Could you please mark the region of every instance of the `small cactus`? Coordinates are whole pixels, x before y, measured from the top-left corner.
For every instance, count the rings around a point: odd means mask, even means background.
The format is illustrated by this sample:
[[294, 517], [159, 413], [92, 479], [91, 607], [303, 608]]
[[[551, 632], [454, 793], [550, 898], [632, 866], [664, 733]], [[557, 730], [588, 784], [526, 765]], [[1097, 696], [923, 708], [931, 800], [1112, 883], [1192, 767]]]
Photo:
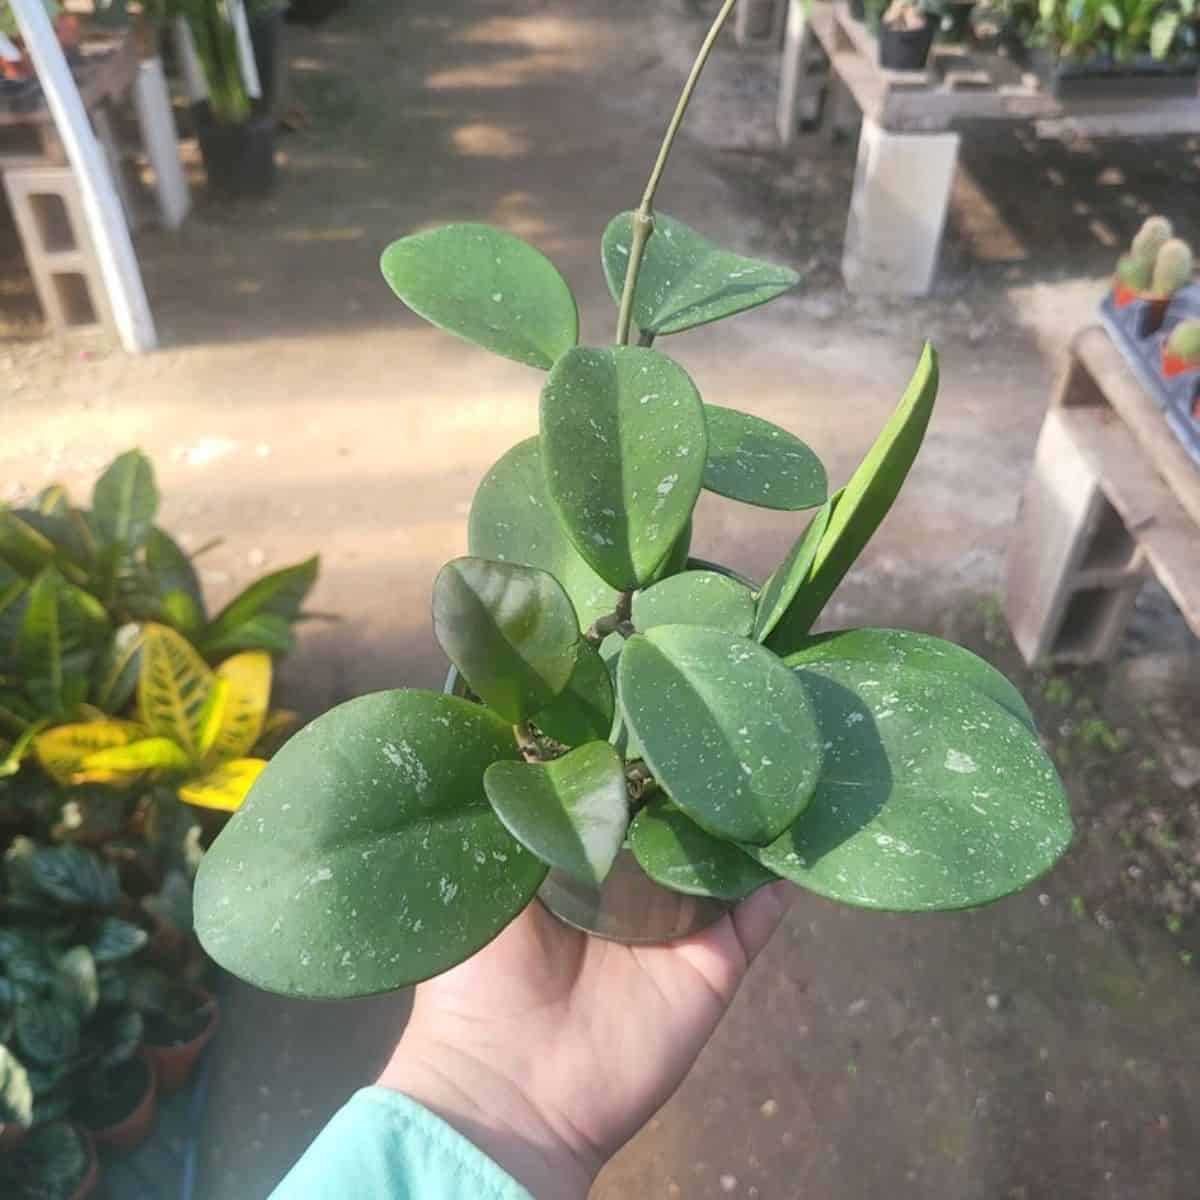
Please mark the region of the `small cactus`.
[[1173, 235], [1172, 223], [1165, 217], [1156, 215], [1147, 218], [1134, 238], [1131, 246], [1132, 256], [1152, 269], [1160, 249]]
[[1128, 288], [1137, 292], [1144, 292], [1149, 290], [1152, 277], [1152, 264], [1144, 262], [1131, 254], [1123, 256], [1118, 262], [1116, 272], [1118, 279]]
[[1181, 322], [1172, 331], [1167, 342], [1168, 352], [1189, 363], [1200, 363], [1200, 320], [1189, 319]]
[[1151, 292], [1158, 298], [1170, 297], [1180, 288], [1191, 281], [1194, 267], [1192, 251], [1186, 242], [1177, 238], [1171, 238], [1159, 249], [1155, 262], [1151, 285]]

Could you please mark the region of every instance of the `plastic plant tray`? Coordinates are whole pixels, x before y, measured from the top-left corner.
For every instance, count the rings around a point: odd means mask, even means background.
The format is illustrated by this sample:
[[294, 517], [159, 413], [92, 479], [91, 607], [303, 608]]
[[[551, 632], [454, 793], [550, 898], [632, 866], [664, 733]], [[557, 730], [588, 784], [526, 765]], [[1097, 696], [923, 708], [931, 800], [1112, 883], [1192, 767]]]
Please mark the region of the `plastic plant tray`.
[[1200, 467], [1200, 406], [1200, 369], [1186, 371], [1168, 379], [1162, 372], [1162, 349], [1175, 326], [1185, 319], [1200, 319], [1200, 285], [1190, 284], [1174, 293], [1160, 327], [1154, 330], [1153, 302], [1140, 299], [1118, 308], [1111, 291], [1102, 300], [1099, 310], [1101, 319], [1120, 351], [1152, 398], [1163, 411], [1168, 424], [1195, 462]]

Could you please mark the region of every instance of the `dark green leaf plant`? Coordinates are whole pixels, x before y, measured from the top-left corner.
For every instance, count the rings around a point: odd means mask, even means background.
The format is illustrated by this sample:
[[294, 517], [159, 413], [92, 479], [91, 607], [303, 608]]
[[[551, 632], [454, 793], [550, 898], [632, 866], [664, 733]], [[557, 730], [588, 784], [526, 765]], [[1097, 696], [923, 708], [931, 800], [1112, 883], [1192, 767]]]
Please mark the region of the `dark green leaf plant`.
[[[776, 877], [847, 904], [904, 912], [971, 907], [1008, 895], [1050, 869], [1073, 834], [1062, 788], [1019, 692], [969, 651], [927, 635], [875, 628], [813, 634], [817, 617], [896, 499], [930, 419], [937, 383], [936, 354], [927, 347], [895, 412], [853, 475], [831, 495], [818, 457], [792, 433], [724, 405], [706, 404], [683, 366], [653, 346], [657, 339], [730, 317], [779, 296], [799, 281], [793, 272], [726, 251], [652, 207], [668, 154], [702, 67], [734, 0], [726, 0], [689, 77], [638, 209], [615, 217], [602, 237], [602, 260], [619, 313], [615, 345], [579, 345], [575, 300], [558, 272], [535, 248], [500, 230], [464, 223], [401, 239], [383, 252], [382, 271], [397, 295], [438, 327], [544, 372], [538, 434], [506, 452], [481, 481], [469, 517], [469, 555], [446, 565], [433, 586], [434, 631], [460, 677], [453, 695], [404, 689], [362, 696], [321, 715], [281, 749], [202, 861], [196, 883], [196, 931], [215, 960], [247, 981], [286, 995], [333, 998], [380, 992], [429, 978], [475, 953], [531, 903], [550, 871], [584, 889], [601, 885], [619, 855], [631, 855], [649, 881], [669, 890], [731, 903]], [[768, 509], [811, 513], [789, 552], [761, 587], [687, 556], [693, 511], [703, 489]]]

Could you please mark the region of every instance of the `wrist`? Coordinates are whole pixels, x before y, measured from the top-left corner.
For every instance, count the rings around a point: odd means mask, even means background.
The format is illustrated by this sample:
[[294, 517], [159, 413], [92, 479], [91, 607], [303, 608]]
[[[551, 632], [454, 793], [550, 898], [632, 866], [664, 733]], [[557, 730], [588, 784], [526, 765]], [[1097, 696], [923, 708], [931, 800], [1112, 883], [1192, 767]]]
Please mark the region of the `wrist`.
[[404, 1093], [452, 1127], [539, 1200], [584, 1200], [602, 1163], [597, 1155], [575, 1141], [533, 1102], [519, 1084], [470, 1051], [411, 1030], [407, 1032], [377, 1082], [378, 1086]]

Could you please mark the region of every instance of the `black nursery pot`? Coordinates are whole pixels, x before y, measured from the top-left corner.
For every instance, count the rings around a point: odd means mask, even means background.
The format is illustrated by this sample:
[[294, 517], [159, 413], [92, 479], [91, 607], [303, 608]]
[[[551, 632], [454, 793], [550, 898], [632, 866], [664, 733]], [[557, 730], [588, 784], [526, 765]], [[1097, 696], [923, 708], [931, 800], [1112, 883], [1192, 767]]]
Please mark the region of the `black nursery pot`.
[[275, 182], [274, 142], [274, 117], [267, 113], [252, 115], [246, 122], [222, 123], [214, 120], [208, 102], [192, 105], [192, 114], [209, 183], [217, 190], [231, 197], [257, 197], [269, 193]]
[[303, 24], [316, 24], [322, 22], [334, 13], [346, 6], [347, 0], [293, 0], [286, 16], [289, 22]]
[[882, 24], [879, 31], [879, 65], [885, 69], [901, 71], [919, 71], [924, 70], [932, 43], [937, 23], [928, 14], [923, 14], [924, 25], [916, 30], [896, 29]]

